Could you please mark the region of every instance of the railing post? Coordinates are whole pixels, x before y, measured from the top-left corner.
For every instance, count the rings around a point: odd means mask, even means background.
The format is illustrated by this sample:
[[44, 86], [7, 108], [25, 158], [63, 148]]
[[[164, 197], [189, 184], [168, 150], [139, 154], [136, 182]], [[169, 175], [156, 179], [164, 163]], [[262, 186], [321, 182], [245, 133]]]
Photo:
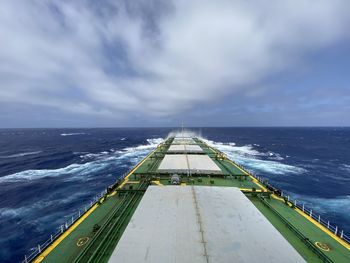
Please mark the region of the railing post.
[[334, 234], [335, 233], [336, 236], [338, 231], [338, 226], [336, 226], [335, 230]]
[[65, 232], [64, 231], [64, 229], [62, 228], [64, 228], [62, 224], [61, 226], [61, 233]]
[[343, 231], [342, 229], [340, 236], [340, 238], [343, 238]]
[[310, 211], [310, 217], [312, 217], [312, 208]]
[[50, 237], [51, 243], [53, 241], [53, 237], [51, 233]]
[[297, 200], [294, 200], [294, 206], [297, 206]]
[[25, 257], [24, 262], [27, 263], [28, 263], [27, 256], [25, 254]]
[[321, 219], [319, 214], [318, 219], [319, 224], [320, 223], [320, 219]]
[[290, 199], [288, 194], [287, 199], [289, 203], [289, 199]]
[[302, 211], [305, 212], [305, 205], [303, 203], [302, 207]]
[[72, 215], [72, 225], [74, 221], [74, 220]]
[[328, 220], [327, 225], [327, 229], [329, 229], [330, 222]]
[[81, 215], [80, 208], [78, 212], [78, 217], [80, 218]]
[[68, 229], [68, 223], [66, 221], [65, 226], [65, 228]]
[[38, 246], [38, 252], [41, 253], [41, 248], [39, 243]]

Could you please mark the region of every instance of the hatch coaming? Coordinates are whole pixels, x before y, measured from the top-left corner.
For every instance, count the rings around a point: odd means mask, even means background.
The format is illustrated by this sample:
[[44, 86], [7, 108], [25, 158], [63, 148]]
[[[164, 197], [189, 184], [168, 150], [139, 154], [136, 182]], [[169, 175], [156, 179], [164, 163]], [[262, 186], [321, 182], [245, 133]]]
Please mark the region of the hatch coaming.
[[[166, 155], [176, 155], [184, 153], [172, 153], [168, 151], [172, 145], [198, 146], [204, 151], [200, 154], [207, 157], [222, 171], [216, 174], [207, 172], [197, 173], [184, 173], [179, 177], [181, 186], [188, 186], [235, 187], [239, 188], [284, 237], [305, 259], [318, 262], [320, 258], [302, 241], [293, 233], [287, 231], [279, 226], [279, 221], [272, 214], [271, 209], [266, 211], [266, 206], [262, 206], [261, 197], [281, 214], [282, 218], [286, 219], [293, 226], [298, 226], [299, 231], [307, 232], [306, 238], [313, 244], [317, 242], [329, 242], [332, 247], [331, 253], [320, 252], [335, 261], [342, 260], [350, 261], [350, 249], [340, 243], [330, 234], [317, 227], [314, 222], [305, 219], [296, 208], [292, 208], [290, 204], [286, 205], [283, 199], [279, 196], [280, 192], [270, 186], [268, 191], [264, 182], [260, 182], [240, 166], [227, 158], [223, 153], [211, 147], [198, 138], [191, 138], [185, 142], [178, 141], [182, 138], [168, 138], [134, 168], [128, 174], [123, 181], [115, 184], [112, 192], [105, 196], [103, 201], [96, 203], [96, 209], [92, 212], [73, 229], [69, 228], [60, 242], [53, 247], [51, 245], [35, 258], [37, 262], [80, 262], [76, 259], [83, 253], [93, 254], [102, 253], [101, 250], [87, 250], [89, 242], [93, 241], [96, 237], [92, 226], [104, 223], [98, 219], [100, 215], [106, 220], [114, 211], [112, 207], [126, 198], [137, 195], [141, 199], [149, 184], [161, 187], [171, 184], [171, 173], [162, 173], [159, 168]], [[119, 225], [119, 238], [127, 226], [132, 215], [137, 207], [137, 201], [133, 208], [128, 210], [128, 214]], [[104, 252], [101, 262], [107, 262], [115, 247], [118, 243], [118, 237]], [[79, 239], [85, 237], [89, 237], [87, 245], [77, 246]], [[189, 156], [197, 153], [183, 152]], [[120, 218], [113, 221], [121, 222]], [[107, 233], [105, 239], [110, 238]]]
[[[186, 262], [190, 263], [213, 262], [231, 262], [233, 258], [238, 262], [282, 262], [289, 263], [306, 262], [301, 256], [248, 199], [237, 187], [200, 186], [167, 186], [161, 187], [149, 186], [142, 200], [111, 257], [108, 263], [124, 262], [128, 263], [149, 262]], [[130, 247], [138, 248], [133, 251]]]

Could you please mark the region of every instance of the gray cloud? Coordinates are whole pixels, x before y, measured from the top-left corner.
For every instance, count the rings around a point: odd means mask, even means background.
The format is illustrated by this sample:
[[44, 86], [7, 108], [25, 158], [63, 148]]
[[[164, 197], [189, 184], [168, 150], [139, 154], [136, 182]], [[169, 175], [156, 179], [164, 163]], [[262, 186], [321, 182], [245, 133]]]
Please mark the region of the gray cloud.
[[0, 7], [0, 102], [25, 104], [55, 108], [61, 111], [110, 118], [121, 118], [132, 115], [167, 117], [186, 111], [207, 102], [217, 101], [229, 95], [243, 93], [258, 94], [265, 92], [261, 87], [263, 79], [301, 63], [304, 54], [326, 47], [349, 37], [348, 33], [350, 2], [345, 0], [256, 1], [229, 0], [211, 1], [143, 1], [14, 1], [3, 2]]

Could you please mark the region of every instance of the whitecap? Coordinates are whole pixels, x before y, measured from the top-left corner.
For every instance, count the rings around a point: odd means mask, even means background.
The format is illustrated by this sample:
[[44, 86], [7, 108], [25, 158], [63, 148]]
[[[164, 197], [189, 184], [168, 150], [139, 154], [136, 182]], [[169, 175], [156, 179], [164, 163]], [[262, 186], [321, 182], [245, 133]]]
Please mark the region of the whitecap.
[[29, 205], [14, 208], [8, 207], [4, 207], [0, 208], [0, 218], [24, 218], [24, 216], [26, 216], [30, 215], [33, 211], [34, 210], [39, 210], [44, 209], [48, 207], [56, 206], [59, 204], [63, 205], [71, 203], [71, 202], [79, 199], [88, 195], [86, 192], [77, 192], [77, 193], [66, 195], [66, 198], [62, 198], [60, 197], [52, 199], [48, 199], [46, 198], [42, 200], [35, 202], [35, 201]]
[[285, 159], [284, 158], [280, 156], [272, 156], [274, 157], [269, 157], [270, 161], [271, 160], [281, 161]]
[[234, 152], [238, 153], [242, 155], [255, 156], [266, 156], [266, 153], [262, 153], [254, 149], [252, 145], [236, 146], [236, 144], [234, 143], [225, 143], [202, 139], [204, 141], [208, 144], [226, 153], [229, 152]]
[[307, 196], [295, 194], [291, 194], [295, 200], [296, 199], [306, 203], [308, 207], [313, 209], [318, 212], [325, 213], [337, 212], [341, 214], [347, 214], [347, 216], [350, 212], [350, 195], [343, 196], [339, 196], [335, 198], [323, 198], [319, 197]]
[[256, 159], [237, 158], [237, 162], [254, 170], [256, 170], [270, 174], [280, 175], [287, 174], [299, 174], [307, 172], [304, 168], [298, 167], [291, 165], [285, 164], [275, 161], [271, 161]]
[[72, 136], [79, 135], [83, 135], [87, 134], [82, 132], [80, 133], [65, 133], [59, 134], [62, 136]]
[[74, 155], [77, 155], [88, 154], [88, 152], [73, 152]]
[[0, 183], [4, 183], [26, 181], [35, 180], [40, 179], [46, 177], [58, 177], [66, 175], [70, 176], [64, 180], [88, 180], [89, 176], [94, 176], [98, 172], [112, 165], [120, 164], [121, 166], [127, 159], [132, 165], [136, 164], [152, 150], [156, 148], [159, 143], [163, 141], [160, 137], [155, 139], [147, 139], [148, 145], [141, 145], [134, 147], [127, 147], [122, 150], [111, 153], [106, 151], [100, 153], [103, 157], [92, 161], [81, 164], [74, 163], [62, 168], [54, 169], [28, 170], [23, 171], [16, 173], [0, 177]]
[[350, 172], [350, 165], [348, 164], [342, 164], [340, 167], [341, 170], [348, 172]]
[[172, 137], [200, 137], [198, 133], [197, 132], [185, 129], [181, 129], [173, 131], [168, 134], [167, 138]]
[[40, 153], [43, 151], [34, 151], [30, 152], [25, 152], [14, 154], [4, 156], [0, 156], [0, 159], [14, 158], [26, 156], [31, 155], [35, 155]]
[[[203, 139], [206, 143], [218, 149], [223, 152], [231, 159], [244, 166], [249, 169], [251, 169], [254, 171], [258, 171], [270, 174], [280, 175], [287, 174], [299, 174], [307, 171], [303, 168], [278, 162], [284, 159], [279, 155], [281, 154], [271, 152], [265, 153], [260, 152], [254, 149], [253, 145], [233, 146], [228, 143], [217, 142]], [[268, 160], [260, 159], [262, 157], [266, 157], [270, 159]]]

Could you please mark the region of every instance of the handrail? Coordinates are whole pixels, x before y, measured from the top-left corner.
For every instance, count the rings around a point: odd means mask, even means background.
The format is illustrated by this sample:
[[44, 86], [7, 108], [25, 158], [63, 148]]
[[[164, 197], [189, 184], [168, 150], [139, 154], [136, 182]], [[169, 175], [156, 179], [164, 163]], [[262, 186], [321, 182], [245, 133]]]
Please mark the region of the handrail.
[[[288, 203], [295, 206], [296, 207], [306, 215], [312, 218], [325, 227], [341, 239], [345, 241], [346, 243], [350, 244], [350, 237], [344, 233], [344, 230], [340, 230], [338, 226], [332, 225], [330, 221], [322, 219], [321, 215], [314, 212], [311, 208], [307, 208], [304, 203], [302, 205], [298, 200], [290, 198], [290, 196], [285, 194], [285, 192], [281, 191], [276, 188], [272, 187], [276, 190], [280, 191], [279, 197], [286, 198]], [[268, 182], [268, 181], [260, 177], [253, 174], [252, 172], [245, 169], [241, 166], [239, 164], [235, 163], [237, 165], [242, 169], [261, 183], [266, 186], [271, 186]]]
[[[29, 255], [25, 255], [23, 260], [22, 263], [28, 263], [32, 261], [43, 251], [56, 240], [66, 231], [80, 218], [92, 207], [107, 193], [107, 188], [100, 193], [94, 196], [90, 202], [86, 205], [79, 209], [78, 208], [78, 212], [74, 213], [68, 221], [58, 227], [60, 231], [54, 232], [56, 233], [50, 235], [50, 238], [46, 240], [42, 243], [40, 243], [34, 248], [31, 249], [33, 250]], [[121, 176], [121, 178], [125, 178], [132, 170], [133, 169], [129, 169], [128, 171]]]
[[262, 197], [260, 197], [260, 199], [264, 205], [268, 207], [271, 211], [279, 217], [279, 219], [283, 221], [287, 226], [290, 229], [299, 237], [301, 241], [305, 243], [309, 248], [311, 248], [314, 253], [317, 254], [318, 257], [322, 259], [323, 262], [333, 263], [334, 262], [321, 251], [300, 231], [292, 224], [287, 220], [275, 209]]
[[[275, 195], [279, 195], [278, 196], [287, 198], [287, 200], [292, 206], [292, 204], [296, 207], [306, 215], [309, 216], [325, 227], [337, 236], [348, 244], [350, 245], [350, 237], [344, 233], [344, 230], [340, 230], [338, 226], [335, 226], [330, 223], [330, 221], [322, 219], [320, 214], [317, 214], [311, 209], [306, 208], [305, 204], [299, 204], [297, 200], [293, 200], [288, 196], [290, 195], [285, 195], [282, 191], [274, 187], [268, 183], [268, 180], [256, 175], [250, 170], [245, 168], [241, 165], [240, 164], [229, 159], [229, 160], [237, 166], [242, 170], [255, 179], [260, 183], [270, 190], [272, 189]], [[217, 149], [214, 149], [206, 143], [202, 142], [202, 143], [206, 145], [210, 148], [217, 152], [224, 154], [223, 152]]]
[[[70, 220], [59, 226], [59, 231], [53, 234], [51, 234], [49, 239], [45, 241], [41, 244], [40, 243], [34, 248], [32, 248], [33, 252], [28, 255], [24, 255], [24, 259], [21, 263], [27, 263], [31, 262], [44, 250], [56, 240], [71, 226], [82, 216], [93, 206], [106, 194], [107, 194], [107, 190], [108, 189], [104, 190], [99, 194], [95, 195], [93, 199], [91, 200], [89, 204], [84, 206], [83, 209], [79, 209], [77, 213], [73, 214]], [[118, 184], [118, 180], [123, 179], [134, 170], [137, 166], [133, 167], [123, 174], [121, 174], [123, 175], [116, 180]], [[152, 154], [155, 150], [152, 150], [143, 160]]]
[[[99, 194], [95, 195], [88, 205], [83, 206], [83, 208], [78, 210], [78, 212], [72, 215], [70, 220], [59, 226], [59, 230], [53, 234], [51, 234], [49, 239], [40, 244], [40, 243], [34, 248], [32, 248], [33, 252], [28, 255], [25, 255], [22, 263], [28, 263], [32, 261], [44, 250], [56, 240], [71, 226], [93, 206], [107, 193], [106, 189]], [[321, 215], [314, 213], [312, 209], [308, 209], [305, 204], [301, 205], [297, 203], [297, 200], [291, 200], [288, 195], [286, 195], [281, 191], [280, 197], [286, 197], [289, 203], [293, 204], [305, 214], [309, 216], [325, 227], [347, 243], [350, 244], [350, 237], [343, 232], [345, 231], [339, 229], [338, 226], [331, 225], [330, 221], [326, 221], [320, 217]], [[245, 168], [238, 163], [230, 160], [232, 162], [249, 175], [256, 179], [258, 181], [265, 186], [269, 186], [277, 190], [279, 190], [271, 186], [266, 179], [256, 175], [251, 171]], [[124, 179], [133, 169], [132, 167], [125, 173], [119, 178]], [[202, 141], [200, 142], [205, 145], [206, 145], [212, 149], [214, 149]], [[224, 154], [221, 150], [215, 149], [215, 151]]]

